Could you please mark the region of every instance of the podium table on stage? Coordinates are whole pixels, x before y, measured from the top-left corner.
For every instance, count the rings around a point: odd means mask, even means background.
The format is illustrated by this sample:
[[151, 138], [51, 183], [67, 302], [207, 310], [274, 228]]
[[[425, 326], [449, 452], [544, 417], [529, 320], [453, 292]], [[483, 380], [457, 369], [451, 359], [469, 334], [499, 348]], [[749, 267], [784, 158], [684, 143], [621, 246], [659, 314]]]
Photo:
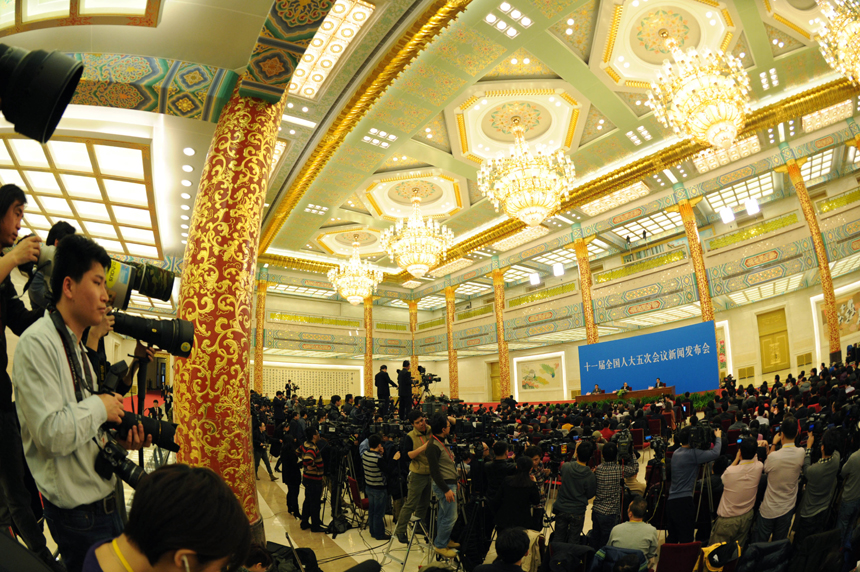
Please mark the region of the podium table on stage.
[[675, 395], [675, 386], [664, 387], [644, 390], [627, 391], [621, 398], [615, 393], [603, 393], [578, 396], [576, 398], [577, 403], [587, 403], [615, 399], [626, 399], [624, 400], [640, 399], [646, 397], [657, 396], [666, 394]]

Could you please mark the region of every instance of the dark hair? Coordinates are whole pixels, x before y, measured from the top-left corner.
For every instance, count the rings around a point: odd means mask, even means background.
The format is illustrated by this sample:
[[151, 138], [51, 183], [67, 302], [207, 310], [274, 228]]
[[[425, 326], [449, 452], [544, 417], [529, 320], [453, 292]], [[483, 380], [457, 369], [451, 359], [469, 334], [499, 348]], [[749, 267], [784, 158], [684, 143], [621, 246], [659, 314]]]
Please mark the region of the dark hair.
[[267, 569], [271, 566], [273, 561], [271, 555], [264, 547], [254, 544], [252, 544], [248, 554], [244, 562], [244, 566], [247, 568], [260, 564], [266, 569]]
[[336, 403], [341, 401], [342, 398], [338, 395], [333, 395], [331, 398], [331, 404], [336, 404]]
[[410, 363], [409, 360], [404, 360], [402, 364], [402, 367], [410, 367]]
[[414, 424], [418, 420], [423, 417], [424, 417], [424, 413], [419, 409], [413, 409], [409, 412], [408, 417], [409, 421]]
[[498, 560], [502, 560], [505, 564], [515, 564], [524, 558], [529, 551], [530, 543], [529, 537], [522, 527], [513, 527], [502, 530], [498, 535], [496, 543], [496, 548], [498, 556]]
[[506, 454], [508, 450], [508, 443], [504, 441], [500, 440], [501, 441], [496, 441], [493, 445], [493, 451], [495, 456], [501, 456]]
[[536, 456], [542, 457], [542, 452], [539, 446], [531, 445], [524, 450], [524, 455], [530, 459]]
[[371, 434], [368, 438], [368, 444], [370, 449], [375, 449], [382, 444], [382, 438], [377, 434]]
[[628, 508], [633, 517], [640, 519], [644, 518], [647, 511], [647, 501], [640, 495], [635, 495], [632, 500]]
[[713, 471], [715, 475], [722, 475], [728, 467], [730, 463], [729, 458], [721, 455], [714, 462], [713, 467]]
[[640, 556], [637, 554], [626, 554], [620, 557], [615, 563], [613, 567], [613, 572], [637, 572], [640, 567]]
[[0, 218], [5, 217], [11, 207], [17, 203], [23, 205], [27, 204], [26, 196], [23, 190], [14, 184], [8, 184], [0, 186]]
[[46, 245], [50, 246], [54, 246], [56, 241], [62, 240], [65, 237], [76, 233], [76, 229], [72, 225], [65, 221], [59, 221], [51, 227], [46, 239]]
[[106, 270], [111, 266], [111, 260], [104, 248], [92, 240], [82, 235], [74, 234], [62, 239], [55, 253], [51, 279], [52, 301], [55, 304], [62, 298], [63, 284], [66, 277], [70, 277], [75, 283], [80, 282], [84, 274], [91, 270], [93, 263], [99, 263]]
[[755, 439], [751, 438], [744, 438], [739, 445], [739, 449], [741, 454], [741, 460], [750, 460], [755, 458], [758, 449], [758, 445]]
[[836, 430], [832, 429], [827, 429], [824, 433], [822, 437], [821, 442], [824, 448], [824, 454], [828, 456], [832, 456], [838, 445], [838, 435]]
[[789, 415], [784, 418], [780, 427], [782, 432], [786, 438], [793, 441], [796, 437], [798, 432], [798, 424], [796, 418], [790, 415]]
[[581, 441], [579, 446], [577, 447], [576, 452], [577, 459], [581, 462], [587, 463], [592, 457], [594, 453], [595, 448], [595, 444], [589, 440]]
[[236, 496], [226, 483], [210, 469], [179, 464], [172, 464], [160, 468], [142, 479], [134, 494], [128, 520], [124, 532], [130, 542], [146, 556], [151, 565], [155, 565], [165, 553], [181, 549], [194, 550], [201, 564], [229, 556], [228, 568], [233, 569], [244, 563], [251, 541], [251, 531], [249, 522]]
[[306, 442], [312, 442], [314, 436], [318, 434], [318, 432], [316, 428], [312, 427], [307, 427], [305, 430], [305, 438]]
[[436, 412], [431, 418], [430, 422], [432, 433], [435, 435], [440, 435], [449, 424], [449, 420], [446, 414], [442, 412]]
[[617, 446], [614, 442], [610, 442], [605, 444], [602, 450], [602, 456], [604, 461], [612, 462], [616, 461], [617, 457]]
[[530, 473], [533, 467], [532, 459], [524, 455], [520, 455], [516, 461], [516, 472], [509, 477], [511, 485], [519, 488], [528, 487], [534, 485], [534, 482], [531, 480]]
[[381, 365], [380, 367], [380, 371], [387, 370], [387, 365]]

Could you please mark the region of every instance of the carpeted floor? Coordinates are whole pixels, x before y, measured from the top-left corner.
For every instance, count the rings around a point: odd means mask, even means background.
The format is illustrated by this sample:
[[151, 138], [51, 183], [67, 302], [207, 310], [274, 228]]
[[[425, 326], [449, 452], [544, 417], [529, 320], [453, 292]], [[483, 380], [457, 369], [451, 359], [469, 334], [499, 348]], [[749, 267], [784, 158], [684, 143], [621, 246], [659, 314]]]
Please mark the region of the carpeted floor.
[[[163, 406], [163, 399], [159, 390], [148, 390], [144, 402], [145, 407], [144, 412], [149, 408], [152, 407], [155, 400], [159, 400], [159, 405]], [[124, 410], [137, 412], [138, 402], [138, 396], [127, 397], [124, 398]]]

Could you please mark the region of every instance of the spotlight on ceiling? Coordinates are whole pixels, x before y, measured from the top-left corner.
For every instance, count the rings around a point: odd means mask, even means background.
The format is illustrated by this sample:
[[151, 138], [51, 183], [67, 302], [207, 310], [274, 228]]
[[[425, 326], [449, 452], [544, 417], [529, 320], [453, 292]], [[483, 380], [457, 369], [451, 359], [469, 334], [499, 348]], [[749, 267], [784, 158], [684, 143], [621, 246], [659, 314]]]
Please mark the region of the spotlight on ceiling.
[[529, 275], [530, 284], [532, 285], [536, 285], [540, 284], [540, 275], [537, 273], [533, 273]]
[[745, 201], [745, 205], [746, 211], [748, 215], [754, 215], [760, 212], [760, 206], [755, 198], [750, 198]]
[[560, 263], [557, 263], [553, 264], [552, 269], [553, 267], [553, 275], [557, 277], [560, 276], [564, 275], [564, 271], [565, 272], [563, 263], [558, 262]]
[[729, 207], [725, 207], [720, 209], [719, 213], [723, 223], [727, 224], [735, 220], [734, 211]]

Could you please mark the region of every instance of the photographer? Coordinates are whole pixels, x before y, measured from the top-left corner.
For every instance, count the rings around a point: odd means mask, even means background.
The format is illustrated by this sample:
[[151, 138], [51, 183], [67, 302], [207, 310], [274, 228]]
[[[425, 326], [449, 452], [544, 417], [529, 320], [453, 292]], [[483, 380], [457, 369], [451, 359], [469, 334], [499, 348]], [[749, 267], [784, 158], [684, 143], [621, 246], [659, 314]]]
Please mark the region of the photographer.
[[449, 559], [457, 555], [455, 549], [460, 545], [450, 540], [451, 533], [457, 518], [457, 482], [458, 476], [453, 453], [445, 444], [453, 421], [445, 414], [440, 412], [433, 415], [431, 425], [433, 436], [426, 451], [432, 483], [432, 490], [439, 503], [438, 509], [436, 537], [433, 543], [436, 553]]
[[592, 509], [592, 547], [598, 550], [606, 545], [613, 527], [621, 521], [621, 498], [623, 490], [622, 479], [636, 476], [638, 472], [638, 464], [634, 457], [622, 466], [617, 462], [618, 446], [613, 441], [604, 445], [602, 453], [603, 462], [595, 469], [594, 473], [597, 484], [596, 494]]
[[401, 421], [405, 421], [409, 414], [412, 408], [412, 378], [410, 370], [410, 361], [404, 360], [402, 365], [403, 369], [398, 370], [398, 387], [399, 409], [399, 417]]
[[266, 428], [265, 423], [261, 422], [255, 424], [252, 433], [255, 474], [256, 479], [259, 480], [258, 471], [260, 461], [263, 460], [271, 480], [276, 482], [277, 478], [273, 473], [268, 457], [267, 445]]
[[387, 482], [390, 471], [390, 460], [397, 461], [401, 457], [398, 450], [391, 459], [386, 456], [382, 438], [376, 434], [371, 434], [368, 439], [368, 449], [361, 455], [365, 479], [365, 491], [369, 501], [368, 527], [373, 538], [382, 541], [390, 541], [390, 537], [385, 534], [384, 517], [388, 502]]
[[[36, 271], [33, 275], [27, 292], [33, 309], [40, 308], [45, 309], [51, 301], [51, 294], [50, 285], [46, 281], [43, 271]], [[58, 221], [51, 227], [46, 238], [45, 246], [58, 246], [59, 242], [68, 235], [75, 234], [76, 230], [72, 225], [65, 221]]]
[[486, 498], [493, 498], [506, 478], [513, 475], [516, 471], [516, 467], [508, 458], [508, 443], [504, 441], [496, 441], [493, 445], [494, 460], [486, 464], [484, 470], [486, 481]]
[[553, 512], [556, 520], [555, 541], [579, 544], [584, 523], [585, 515], [589, 500], [595, 496], [597, 483], [594, 473], [586, 466], [594, 454], [595, 446], [593, 442], [589, 440], [578, 441], [575, 453], [577, 462], [568, 462], [561, 466], [561, 485], [558, 491], [558, 496], [553, 506]]
[[[387, 365], [382, 365], [379, 372], [375, 375], [375, 384], [377, 391], [377, 396], [380, 406], [380, 412], [384, 415], [388, 414], [390, 398], [390, 388], [393, 387], [397, 389], [398, 387], [391, 379], [387, 371]], [[402, 415], [400, 419], [404, 419]]]
[[[713, 448], [704, 450], [690, 446], [704, 447], [709, 440], [705, 439], [709, 427], [703, 426], [694, 430], [686, 426], [678, 432], [680, 446], [673, 454], [671, 464], [670, 488], [665, 510], [668, 520], [667, 543], [682, 543], [693, 542], [696, 511], [693, 497], [699, 465], [713, 461], [718, 457], [722, 442], [721, 438], [722, 434], [721, 430], [714, 430], [715, 442]], [[691, 441], [695, 435], [695, 443]]]
[[810, 535], [827, 529], [827, 518], [832, 498], [836, 488], [840, 462], [840, 454], [836, 449], [838, 442], [837, 429], [828, 429], [821, 437], [820, 451], [822, 456], [814, 465], [811, 460], [814, 445], [817, 444], [814, 434], [809, 433], [802, 472], [807, 481], [803, 496], [798, 508], [798, 516], [794, 525], [794, 544], [799, 547], [804, 539]]
[[767, 476], [767, 488], [760, 508], [753, 542], [767, 542], [771, 537], [774, 542], [787, 538], [798, 495], [799, 480], [804, 461], [805, 451], [795, 446], [795, 442], [798, 432], [798, 421], [789, 414], [782, 421], [780, 434], [775, 435], [764, 465], [764, 472]]
[[726, 469], [722, 476], [723, 491], [717, 511], [717, 516], [712, 529], [708, 545], [724, 542], [731, 543], [736, 541], [743, 547], [746, 543], [747, 538], [754, 516], [754, 507], [763, 470], [763, 465], [757, 458], [757, 442], [751, 438], [744, 438], [740, 443], [736, 457], [731, 466]]
[[409, 419], [414, 427], [402, 440], [401, 451], [403, 458], [411, 459], [407, 481], [407, 498], [397, 519], [396, 536], [401, 543], [407, 543], [406, 530], [413, 513], [423, 520], [429, 506], [431, 487], [430, 469], [426, 454], [426, 450], [433, 437], [422, 412], [417, 409], [410, 412]]
[[[492, 505], [495, 516], [495, 526], [499, 532], [512, 527], [520, 527], [526, 529], [540, 530], [542, 523], [542, 515], [542, 510], [534, 515], [532, 508], [541, 503], [541, 496], [538, 487], [531, 477], [532, 461], [528, 457], [520, 456], [517, 460], [514, 474], [507, 477], [492, 497]], [[502, 506], [505, 510], [499, 510]]]
[[300, 448], [304, 470], [303, 475], [303, 482], [305, 489], [305, 496], [301, 516], [301, 528], [305, 530], [310, 528], [312, 532], [326, 532], [322, 526], [320, 513], [322, 502], [324, 467], [323, 459], [317, 444], [321, 437], [315, 428], [308, 428], [305, 434], [306, 442]]
[[[16, 405], [21, 422], [25, 456], [44, 500], [46, 521], [70, 572], [80, 570], [88, 546], [103, 539], [118, 536], [122, 531], [122, 521], [116, 507], [123, 500], [117, 498], [114, 489], [116, 477], [105, 480], [96, 473], [95, 464], [101, 448], [108, 441], [102, 426], [105, 422], [119, 423], [124, 414], [121, 397], [113, 394], [98, 394], [98, 381], [80, 341], [85, 328], [101, 324], [109, 298], [105, 286], [105, 272], [111, 263], [105, 249], [81, 235], [69, 235], [61, 242], [56, 253], [52, 278], [52, 291], [58, 319], [71, 343], [68, 350], [51, 315], [45, 315], [22, 334], [16, 349], [13, 372], [13, 382], [17, 391]], [[142, 425], [138, 425], [128, 432], [126, 440], [118, 442], [124, 449], [139, 449], [144, 443]], [[93, 523], [85, 532], [66, 523], [86, 521]], [[145, 445], [151, 444], [151, 437], [147, 437]]]

